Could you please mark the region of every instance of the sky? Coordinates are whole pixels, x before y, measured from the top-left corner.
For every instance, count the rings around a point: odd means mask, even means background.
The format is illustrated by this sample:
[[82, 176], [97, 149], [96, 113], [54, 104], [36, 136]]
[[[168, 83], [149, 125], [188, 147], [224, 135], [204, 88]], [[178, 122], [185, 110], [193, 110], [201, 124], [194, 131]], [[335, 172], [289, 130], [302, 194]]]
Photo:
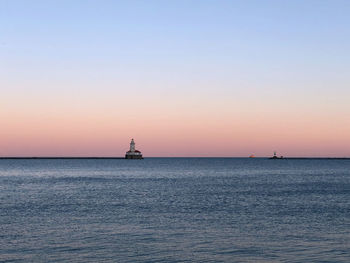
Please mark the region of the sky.
[[158, 1], [61, 0], [44, 1], [34, 0], [0, 0], [0, 156], [123, 156], [128, 149], [131, 138], [135, 138], [136, 146], [147, 157], [199, 156], [228, 157], [271, 156], [274, 151], [283, 156], [309, 156], [350, 157], [350, 1], [334, 0], [253, 1], [195, 0]]

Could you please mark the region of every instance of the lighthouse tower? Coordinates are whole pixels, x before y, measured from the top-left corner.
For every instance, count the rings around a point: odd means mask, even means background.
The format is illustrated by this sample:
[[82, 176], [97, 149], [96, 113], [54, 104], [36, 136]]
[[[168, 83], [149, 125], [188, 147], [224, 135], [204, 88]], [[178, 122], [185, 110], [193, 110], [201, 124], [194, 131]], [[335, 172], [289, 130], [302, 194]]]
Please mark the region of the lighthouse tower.
[[135, 152], [135, 144], [134, 139], [132, 139], [130, 145], [130, 152]]
[[136, 150], [135, 145], [134, 139], [132, 139], [130, 143], [130, 150], [126, 152], [125, 159], [143, 159], [142, 155], [140, 151]]

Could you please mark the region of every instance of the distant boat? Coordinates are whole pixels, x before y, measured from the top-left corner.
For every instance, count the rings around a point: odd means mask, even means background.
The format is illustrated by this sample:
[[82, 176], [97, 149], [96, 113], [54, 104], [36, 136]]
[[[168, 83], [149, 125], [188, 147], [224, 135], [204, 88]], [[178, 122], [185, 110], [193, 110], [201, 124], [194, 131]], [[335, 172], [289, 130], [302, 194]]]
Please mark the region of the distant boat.
[[268, 158], [271, 159], [284, 159], [284, 157], [282, 156], [278, 157], [276, 153], [276, 152], [275, 150], [273, 157]]
[[248, 157], [250, 158], [255, 158], [255, 155], [253, 154]]

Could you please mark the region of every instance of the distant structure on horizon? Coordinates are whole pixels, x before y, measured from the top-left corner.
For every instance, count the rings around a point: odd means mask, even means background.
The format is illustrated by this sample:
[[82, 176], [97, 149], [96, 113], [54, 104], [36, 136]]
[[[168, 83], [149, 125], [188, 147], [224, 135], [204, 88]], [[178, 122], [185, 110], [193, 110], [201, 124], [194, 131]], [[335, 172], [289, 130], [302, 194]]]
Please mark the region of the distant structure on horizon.
[[275, 150], [273, 157], [268, 158], [271, 159], [284, 159], [284, 157], [282, 156], [278, 157], [276, 152]]
[[135, 143], [133, 138], [130, 143], [130, 150], [126, 152], [125, 159], [143, 159], [142, 153], [139, 151], [135, 149]]

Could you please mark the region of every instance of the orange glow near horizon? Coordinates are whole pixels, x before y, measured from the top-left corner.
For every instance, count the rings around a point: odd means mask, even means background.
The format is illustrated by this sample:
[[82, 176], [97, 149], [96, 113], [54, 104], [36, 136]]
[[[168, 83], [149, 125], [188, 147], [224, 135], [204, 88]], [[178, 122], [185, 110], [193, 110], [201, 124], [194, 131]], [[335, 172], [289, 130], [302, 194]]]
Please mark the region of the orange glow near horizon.
[[[271, 109], [261, 108], [257, 109], [245, 108], [237, 102], [235, 107], [227, 107], [226, 103], [207, 106], [194, 101], [182, 102], [181, 108], [174, 104], [148, 100], [149, 107], [144, 107], [140, 100], [135, 108], [129, 111], [124, 109], [128, 107], [127, 103], [115, 105], [108, 103], [93, 107], [88, 103], [80, 105], [81, 108], [74, 108], [74, 103], [64, 105], [60, 107], [47, 108], [47, 103], [26, 108], [28, 109], [7, 106], [7, 111], [1, 111], [0, 156], [123, 156], [128, 147], [131, 138], [135, 138], [137, 148], [142, 151], [145, 157], [180, 156], [200, 156], [247, 157], [252, 154], [256, 156], [270, 156], [275, 149], [280, 155], [289, 156], [350, 156], [349, 121], [345, 116], [333, 117], [313, 112], [303, 115], [299, 112], [293, 112], [283, 109], [279, 112], [275, 112]], [[346, 124], [340, 127], [337, 123]], [[56, 100], [55, 105], [60, 105]]]

